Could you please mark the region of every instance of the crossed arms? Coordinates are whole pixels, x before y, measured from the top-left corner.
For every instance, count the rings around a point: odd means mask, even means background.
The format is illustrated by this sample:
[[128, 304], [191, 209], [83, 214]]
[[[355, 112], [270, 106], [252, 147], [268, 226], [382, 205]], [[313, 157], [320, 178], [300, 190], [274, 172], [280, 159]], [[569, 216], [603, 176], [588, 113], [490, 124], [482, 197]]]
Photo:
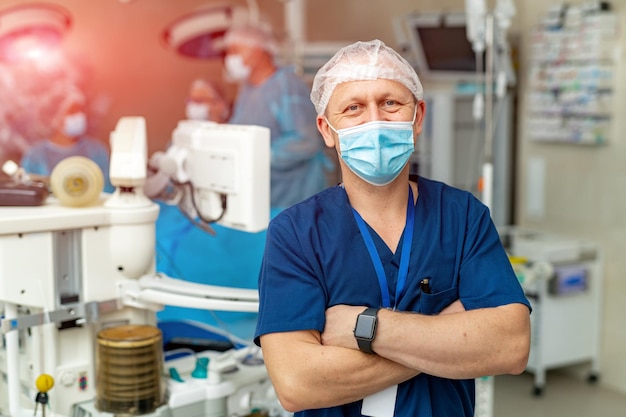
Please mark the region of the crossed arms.
[[460, 301], [455, 301], [438, 315], [432, 316], [387, 310], [379, 310], [376, 338], [372, 345], [376, 355], [360, 352], [352, 332], [357, 316], [366, 306], [335, 305], [326, 311], [326, 325], [322, 334], [316, 331], [302, 331], [266, 334], [260, 338], [268, 373], [283, 407], [289, 411], [330, 407], [354, 402], [388, 387], [405, 381], [423, 372], [431, 375], [453, 379], [467, 379], [489, 375], [521, 373], [526, 367], [530, 346], [530, 323], [529, 310], [524, 304], [510, 304], [497, 307], [466, 311]]

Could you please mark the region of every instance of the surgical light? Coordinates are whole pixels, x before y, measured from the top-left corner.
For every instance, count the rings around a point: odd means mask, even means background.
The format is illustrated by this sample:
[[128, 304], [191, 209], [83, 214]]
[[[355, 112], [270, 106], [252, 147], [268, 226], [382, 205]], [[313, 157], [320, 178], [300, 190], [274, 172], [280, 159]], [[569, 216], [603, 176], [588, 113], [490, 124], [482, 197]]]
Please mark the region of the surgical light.
[[199, 59], [220, 58], [223, 51], [223, 37], [226, 31], [234, 24], [240, 23], [248, 19], [249, 13], [245, 7], [229, 5], [223, 5], [198, 10], [183, 16], [176, 20], [165, 29], [162, 36], [167, 47], [184, 56]]
[[57, 46], [71, 25], [71, 16], [67, 10], [59, 6], [51, 4], [37, 4], [20, 5], [2, 10], [0, 10], [0, 59], [9, 62], [25, 59], [39, 59], [49, 49]]

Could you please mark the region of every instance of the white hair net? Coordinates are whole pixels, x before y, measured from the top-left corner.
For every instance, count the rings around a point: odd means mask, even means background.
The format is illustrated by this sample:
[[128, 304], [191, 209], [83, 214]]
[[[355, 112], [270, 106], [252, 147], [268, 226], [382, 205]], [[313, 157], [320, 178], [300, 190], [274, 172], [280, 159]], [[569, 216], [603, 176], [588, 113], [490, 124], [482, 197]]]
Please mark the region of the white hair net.
[[204, 79], [200, 78], [196, 78], [198, 79], [193, 80], [190, 87], [190, 90], [194, 90], [196, 89], [206, 91], [210, 93], [215, 93], [215, 89], [212, 84], [208, 81]]
[[224, 45], [227, 47], [233, 44], [238, 44], [253, 47], [257, 47], [274, 55], [278, 53], [278, 46], [276, 40], [272, 34], [270, 29], [260, 25], [256, 25], [246, 24], [248, 25], [235, 26], [228, 31], [224, 36]]
[[190, 88], [190, 92], [195, 91], [200, 91], [210, 98], [224, 101], [224, 95], [219, 87], [213, 82], [203, 78], [196, 78], [191, 84]]
[[336, 86], [342, 82], [384, 79], [389, 79], [400, 83], [410, 90], [417, 100], [423, 100], [423, 87], [414, 69], [402, 56], [379, 40], [373, 40], [366, 42], [356, 42], [341, 49], [318, 71], [314, 79], [310, 97], [318, 114], [324, 114], [330, 98]]

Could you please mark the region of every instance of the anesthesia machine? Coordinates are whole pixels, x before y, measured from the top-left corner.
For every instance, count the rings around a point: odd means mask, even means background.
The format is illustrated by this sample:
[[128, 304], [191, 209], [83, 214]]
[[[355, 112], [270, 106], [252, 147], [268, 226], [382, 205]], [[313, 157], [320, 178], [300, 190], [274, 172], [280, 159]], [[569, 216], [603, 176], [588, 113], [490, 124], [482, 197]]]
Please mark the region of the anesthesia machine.
[[[0, 350], [0, 415], [10, 417], [33, 416], [88, 416], [139, 415], [169, 417], [268, 415], [284, 415], [264, 368], [260, 350], [253, 346], [219, 352], [211, 351], [180, 355], [173, 360], [164, 360], [161, 331], [156, 327], [156, 312], [168, 305], [214, 310], [256, 312], [258, 304], [257, 291], [197, 284], [155, 273], [155, 223], [160, 209], [143, 192], [148, 164], [145, 119], [138, 117], [122, 117], [111, 135], [110, 179], [116, 190], [112, 195], [95, 192], [95, 199], [85, 199], [98, 188], [100, 171], [90, 169], [89, 160], [77, 158], [61, 162], [50, 176], [51, 195], [44, 194], [39, 204], [28, 199], [39, 186], [21, 172], [0, 184], [0, 299], [3, 309], [1, 326], [4, 342]], [[266, 228], [269, 218], [269, 130], [263, 127], [184, 122], [175, 129], [168, 153], [161, 156], [183, 193], [179, 198], [193, 207], [189, 217], [215, 220], [226, 226], [254, 232]]]

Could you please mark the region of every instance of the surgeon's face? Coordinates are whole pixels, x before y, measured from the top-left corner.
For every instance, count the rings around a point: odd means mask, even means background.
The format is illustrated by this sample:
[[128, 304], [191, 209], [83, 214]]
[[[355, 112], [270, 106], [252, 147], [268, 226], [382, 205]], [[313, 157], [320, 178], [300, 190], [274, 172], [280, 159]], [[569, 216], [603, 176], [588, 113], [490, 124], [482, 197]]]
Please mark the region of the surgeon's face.
[[51, 138], [52, 141], [58, 145], [65, 146], [71, 145], [80, 139], [85, 134], [87, 127], [87, 120], [85, 112], [85, 108], [83, 104], [79, 102], [73, 102], [60, 111], [53, 125], [55, 133]]
[[77, 102], [73, 102], [75, 103], [70, 104], [65, 111], [65, 116], [71, 115], [84, 112], [84, 107], [81, 103]]
[[200, 91], [196, 91], [192, 90], [188, 98], [186, 105], [186, 115], [189, 119], [213, 121], [219, 123], [225, 123], [228, 118], [228, 105], [223, 99], [210, 93], [206, 92], [206, 90]]
[[252, 47], [248, 45], [233, 43], [226, 48], [226, 55], [230, 55], [239, 56], [242, 58], [242, 63], [248, 67], [254, 68], [255, 64], [258, 59], [257, 53], [259, 48]]
[[[338, 84], [332, 94], [328, 104], [325, 116], [335, 129], [342, 129], [374, 121], [412, 121], [415, 114], [414, 133], [415, 139], [421, 133], [425, 106], [423, 101], [416, 102], [414, 96], [405, 86], [398, 82], [386, 79], [378, 79], [376, 80], [350, 81]], [[318, 116], [318, 127], [324, 138], [326, 145], [334, 148], [336, 144], [336, 136], [329, 127], [323, 116]]]

